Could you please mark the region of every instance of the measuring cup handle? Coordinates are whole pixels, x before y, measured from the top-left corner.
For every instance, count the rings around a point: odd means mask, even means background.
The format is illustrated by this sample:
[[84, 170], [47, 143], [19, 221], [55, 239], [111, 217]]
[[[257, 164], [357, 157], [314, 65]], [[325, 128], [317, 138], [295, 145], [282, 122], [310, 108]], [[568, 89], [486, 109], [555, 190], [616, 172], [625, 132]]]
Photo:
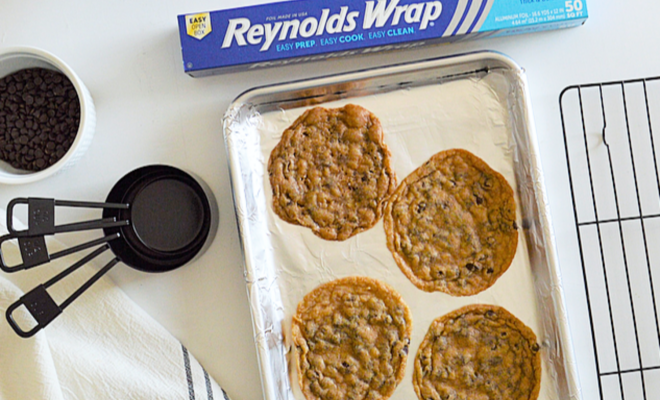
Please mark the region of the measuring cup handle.
[[[18, 335], [24, 338], [28, 338], [34, 335], [41, 329], [47, 325], [62, 312], [62, 308], [56, 304], [52, 298], [48, 293], [44, 285], [39, 285], [23, 296], [17, 301], [9, 306], [6, 312], [6, 317], [9, 324]], [[23, 330], [18, 324], [13, 317], [13, 312], [23, 305], [26, 307], [32, 316], [37, 321], [37, 325], [28, 331]]]
[[[47, 282], [36, 287], [9, 306], [6, 312], [6, 318], [9, 324], [16, 333], [23, 338], [27, 338], [32, 336], [51, 322], [70, 304], [114, 266], [119, 262], [119, 258], [115, 257], [89, 279], [70, 296], [58, 306], [47, 291], [46, 289], [84, 265], [105, 251], [110, 248], [107, 243], [102, 246], [58, 274]], [[31, 329], [27, 331], [21, 328], [14, 318], [13, 313], [21, 306], [25, 306], [37, 324]]]
[[[7, 235], [0, 237], [0, 269], [5, 272], [10, 273], [31, 268], [48, 263], [49, 261], [87, 249], [110, 241], [120, 237], [120, 233], [114, 233], [79, 245], [50, 254], [48, 250], [44, 236], [21, 236]], [[15, 238], [18, 242], [19, 251], [21, 255], [22, 263], [17, 265], [9, 266], [5, 261], [2, 249], [2, 244], [7, 241]]]
[[[11, 234], [0, 237], [0, 269], [5, 272], [10, 273], [30, 268], [47, 263], [51, 258], [47, 249], [45, 239], [43, 236], [28, 237], [17, 237]], [[11, 266], [7, 265], [2, 248], [3, 243], [13, 239], [18, 240], [18, 245], [22, 260], [22, 263], [17, 265]]]
[[[129, 225], [128, 220], [116, 221], [116, 218], [110, 218], [58, 225], [55, 224], [55, 210], [56, 206], [87, 208], [120, 209], [128, 209], [131, 205], [120, 203], [104, 203], [57, 200], [49, 198], [30, 198], [16, 198], [10, 201], [7, 208], [7, 228], [10, 234], [16, 237], [31, 237], [49, 235], [66, 232], [70, 232], [97, 229], [103, 229], [109, 227], [119, 227]], [[27, 213], [28, 225], [26, 229], [20, 231], [15, 229], [13, 223], [14, 208], [19, 205], [27, 205]]]

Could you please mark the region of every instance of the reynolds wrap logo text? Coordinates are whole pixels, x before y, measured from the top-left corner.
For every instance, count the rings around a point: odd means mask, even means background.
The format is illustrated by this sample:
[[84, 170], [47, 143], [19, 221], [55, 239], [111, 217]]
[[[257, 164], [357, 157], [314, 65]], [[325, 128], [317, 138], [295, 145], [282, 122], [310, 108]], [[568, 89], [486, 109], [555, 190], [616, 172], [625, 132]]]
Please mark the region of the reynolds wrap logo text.
[[[228, 20], [228, 26], [221, 48], [230, 48], [235, 41], [238, 46], [255, 45], [261, 45], [260, 51], [267, 51], [275, 40], [279, 41], [292, 40], [299, 37], [306, 38], [328, 34], [348, 33], [357, 29], [357, 21], [360, 15], [360, 11], [349, 11], [348, 7], [342, 6], [339, 13], [331, 14], [329, 9], [323, 9], [319, 18], [312, 16], [301, 19], [291, 19], [283, 21], [253, 25], [248, 18], [236, 18]], [[399, 0], [378, 0], [377, 4], [373, 1], [367, 1], [362, 22], [362, 29], [382, 28], [386, 25], [393, 27], [399, 25], [403, 20], [407, 24], [419, 24], [419, 31], [426, 30], [430, 23], [438, 19], [442, 11], [442, 5], [440, 1], [434, 1], [399, 5]]]

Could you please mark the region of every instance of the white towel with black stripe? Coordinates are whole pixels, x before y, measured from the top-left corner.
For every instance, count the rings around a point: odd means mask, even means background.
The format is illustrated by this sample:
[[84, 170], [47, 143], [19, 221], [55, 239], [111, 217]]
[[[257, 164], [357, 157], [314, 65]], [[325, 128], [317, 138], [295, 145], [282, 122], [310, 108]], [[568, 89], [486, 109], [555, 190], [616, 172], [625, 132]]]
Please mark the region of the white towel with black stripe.
[[[227, 400], [226, 394], [180, 342], [127, 297], [109, 278], [103, 277], [89, 289], [48, 326], [31, 338], [23, 339], [12, 330], [4, 316], [8, 307], [35, 286], [46, 281], [64, 268], [60, 259], [40, 267], [11, 274], [0, 273], [0, 396], [0, 400], [56, 400], [137, 399]], [[48, 293], [58, 302], [67, 297], [99, 268], [87, 265], [48, 289]], [[7, 259], [19, 257], [17, 246], [10, 241], [1, 246]], [[51, 238], [48, 242], [49, 251], [55, 252], [62, 246]], [[0, 220], [0, 236], [6, 233], [6, 228]]]

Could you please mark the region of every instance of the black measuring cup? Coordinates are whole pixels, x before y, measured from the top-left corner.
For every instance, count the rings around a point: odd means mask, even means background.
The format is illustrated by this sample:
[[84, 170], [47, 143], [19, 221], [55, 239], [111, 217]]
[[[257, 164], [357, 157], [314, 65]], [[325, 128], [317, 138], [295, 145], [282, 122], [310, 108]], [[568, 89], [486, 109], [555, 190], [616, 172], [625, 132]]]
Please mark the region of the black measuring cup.
[[[10, 234], [0, 237], [0, 270], [11, 273], [45, 264], [54, 259], [87, 249], [96, 248], [81, 259], [46, 282], [37, 286], [7, 308], [6, 315], [7, 321], [17, 334], [22, 337], [32, 336], [47, 325], [88, 288], [119, 262], [144, 272], [164, 272], [180, 267], [202, 253], [211, 242], [217, 228], [217, 206], [211, 191], [203, 182], [176, 168], [163, 165], [151, 165], [132, 171], [119, 180], [110, 191], [104, 203], [71, 201], [37, 198], [17, 198], [10, 202], [7, 211], [7, 227]], [[115, 256], [62, 303], [57, 304], [47, 291], [49, 287], [108, 250]], [[50, 254], [46, 246], [45, 236], [61, 233], [102, 228], [104, 236], [79, 245]], [[103, 209], [101, 219], [61, 225], [55, 225], [55, 207], [74, 207]], [[22, 260], [21, 264], [10, 266], [5, 262], [2, 245], [9, 240], [17, 240]], [[16, 230], [13, 225], [14, 208], [19, 205], [28, 205], [28, 229]], [[14, 318], [13, 312], [24, 305], [36, 323], [30, 330], [23, 330]]]

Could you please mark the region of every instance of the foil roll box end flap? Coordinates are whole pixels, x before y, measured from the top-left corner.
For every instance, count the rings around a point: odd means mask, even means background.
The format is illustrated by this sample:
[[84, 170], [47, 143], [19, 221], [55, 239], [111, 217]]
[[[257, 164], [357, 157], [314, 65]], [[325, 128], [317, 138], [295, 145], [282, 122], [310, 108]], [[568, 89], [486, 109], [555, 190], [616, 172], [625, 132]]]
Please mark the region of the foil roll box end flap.
[[[524, 73], [513, 61], [498, 53], [480, 52], [465, 55], [399, 65], [251, 90], [240, 96], [224, 117], [225, 136], [230, 162], [233, 189], [245, 255], [251, 306], [253, 317], [264, 390], [267, 400], [301, 399], [286, 342], [291, 316], [303, 295], [328, 278], [357, 274], [366, 274], [391, 284], [412, 304], [426, 304], [430, 307], [412, 307], [414, 325], [411, 348], [416, 348], [431, 319], [468, 303], [492, 303], [505, 306], [535, 330], [542, 345], [543, 375], [539, 399], [550, 400], [580, 397], [559, 273], [543, 184], [538, 147], [535, 139]], [[302, 228], [280, 221], [270, 208], [270, 189], [264, 163], [282, 131], [310, 105], [310, 92], [313, 99], [323, 99], [322, 107], [335, 107], [355, 102], [377, 114], [383, 125], [386, 143], [391, 143], [395, 171], [401, 179], [430, 155], [440, 150], [464, 146], [480, 155], [494, 169], [503, 174], [515, 189], [519, 224], [522, 228], [516, 256], [510, 269], [488, 290], [467, 298], [453, 298], [442, 293], [418, 293], [400, 272], [386, 249], [382, 223], [343, 242], [324, 242]], [[393, 400], [414, 396], [409, 379], [413, 362], [411, 350], [406, 376], [392, 396]], [[259, 331], [267, 325], [278, 328], [280, 335], [269, 336], [275, 331]], [[483, 120], [483, 116], [494, 112], [493, 124]], [[338, 95], [332, 93], [339, 84], [345, 89]], [[498, 122], [497, 112], [503, 112], [503, 123]], [[246, 213], [248, 207], [258, 214]], [[250, 112], [241, 110], [249, 104]]]

